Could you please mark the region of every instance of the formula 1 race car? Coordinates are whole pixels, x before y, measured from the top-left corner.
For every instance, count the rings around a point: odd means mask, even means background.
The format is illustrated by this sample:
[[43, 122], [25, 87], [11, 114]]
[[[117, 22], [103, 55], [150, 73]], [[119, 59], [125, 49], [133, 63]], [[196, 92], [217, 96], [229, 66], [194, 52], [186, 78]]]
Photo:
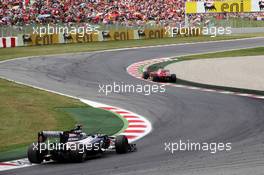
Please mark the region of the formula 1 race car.
[[103, 134], [94, 134], [88, 135], [82, 131], [81, 127], [79, 124], [76, 128], [69, 131], [42, 131], [38, 133], [38, 140], [34, 143], [29, 146], [28, 151], [28, 159], [31, 163], [35, 163], [40, 164], [45, 160], [46, 161], [52, 160], [60, 162], [82, 162], [89, 158], [98, 157], [102, 156], [104, 152], [114, 150], [119, 154], [136, 151], [136, 144], [129, 144], [126, 136], [122, 135], [115, 136], [111, 137]]
[[176, 74], [171, 74], [169, 70], [162, 69], [158, 69], [160, 70], [152, 72], [150, 71], [144, 71], [142, 77], [145, 79], [150, 79], [155, 82], [164, 82], [162, 81], [176, 82], [177, 80]]

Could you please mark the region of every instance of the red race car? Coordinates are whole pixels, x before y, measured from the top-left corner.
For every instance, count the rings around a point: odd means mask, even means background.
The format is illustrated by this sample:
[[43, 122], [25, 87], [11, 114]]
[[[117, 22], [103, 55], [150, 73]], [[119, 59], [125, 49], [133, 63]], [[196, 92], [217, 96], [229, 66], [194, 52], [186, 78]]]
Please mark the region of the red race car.
[[142, 77], [142, 78], [146, 79], [150, 79], [155, 82], [176, 82], [177, 80], [176, 74], [171, 74], [169, 70], [162, 69], [158, 69], [160, 70], [152, 72], [150, 71], [144, 71]]

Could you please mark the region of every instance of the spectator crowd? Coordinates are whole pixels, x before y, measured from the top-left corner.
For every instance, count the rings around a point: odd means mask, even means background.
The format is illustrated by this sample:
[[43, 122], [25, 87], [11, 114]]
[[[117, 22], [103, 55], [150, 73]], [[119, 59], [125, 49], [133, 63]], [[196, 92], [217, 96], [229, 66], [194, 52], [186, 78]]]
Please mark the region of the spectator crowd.
[[[0, 26], [11, 26], [9, 25], [19, 26], [31, 24], [62, 24], [79, 23], [102, 24], [119, 24], [127, 26], [142, 25], [151, 22], [157, 24], [162, 24], [171, 23], [175, 24], [180, 23], [184, 23], [184, 8], [185, 0], [0, 0]], [[198, 17], [193, 19], [195, 21], [200, 20], [202, 15], [198, 15]]]
[[92, 24], [96, 24], [100, 23], [105, 24], [113, 24], [117, 23], [127, 25], [139, 25], [151, 21], [158, 23], [163, 23], [167, 21], [180, 22], [182, 21], [184, 13], [184, 4], [182, 0], [36, 0], [32, 3], [24, 2], [26, 0], [2, 0], [0, 3], [0, 25], [22, 25], [36, 23], [40, 24], [53, 23], [75, 23], [88, 22]]

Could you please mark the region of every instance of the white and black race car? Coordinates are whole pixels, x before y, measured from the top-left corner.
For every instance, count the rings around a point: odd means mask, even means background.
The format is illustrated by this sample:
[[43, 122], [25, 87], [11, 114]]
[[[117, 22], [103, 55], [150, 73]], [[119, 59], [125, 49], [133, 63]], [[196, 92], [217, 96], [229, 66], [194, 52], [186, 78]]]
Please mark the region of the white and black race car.
[[119, 154], [125, 153], [132, 152], [136, 151], [136, 145], [128, 143], [127, 137], [123, 135], [113, 136], [113, 137], [102, 134], [86, 134], [84, 131], [83, 133], [80, 124], [76, 128], [69, 131], [42, 131], [38, 133], [38, 138], [37, 142], [31, 144], [28, 149], [28, 158], [31, 163], [35, 163], [40, 164], [45, 160], [46, 161], [52, 160], [60, 162], [82, 162], [90, 157], [94, 157], [101, 156], [104, 152], [109, 151], [115, 150]]

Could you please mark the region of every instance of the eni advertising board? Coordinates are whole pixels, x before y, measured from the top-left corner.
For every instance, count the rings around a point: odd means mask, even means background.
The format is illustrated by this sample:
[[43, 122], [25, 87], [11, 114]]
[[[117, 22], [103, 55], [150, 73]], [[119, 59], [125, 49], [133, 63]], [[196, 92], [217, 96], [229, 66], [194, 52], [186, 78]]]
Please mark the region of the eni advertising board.
[[21, 37], [23, 42], [23, 45], [27, 46], [36, 45], [49, 45], [56, 44], [60, 43], [59, 39], [59, 35], [57, 34], [47, 34], [40, 36], [42, 35], [36, 34], [26, 34]]
[[134, 39], [134, 32], [133, 30], [129, 30], [125, 29], [123, 30], [109, 30], [101, 31], [102, 42], [103, 41], [118, 41], [129, 40]]
[[264, 0], [227, 0], [225, 1], [208, 1], [190, 2], [186, 2], [186, 12], [187, 14], [204, 13], [241, 13], [260, 12], [264, 11]]

